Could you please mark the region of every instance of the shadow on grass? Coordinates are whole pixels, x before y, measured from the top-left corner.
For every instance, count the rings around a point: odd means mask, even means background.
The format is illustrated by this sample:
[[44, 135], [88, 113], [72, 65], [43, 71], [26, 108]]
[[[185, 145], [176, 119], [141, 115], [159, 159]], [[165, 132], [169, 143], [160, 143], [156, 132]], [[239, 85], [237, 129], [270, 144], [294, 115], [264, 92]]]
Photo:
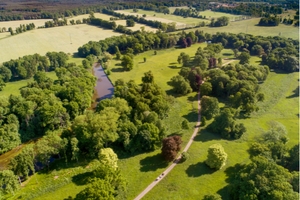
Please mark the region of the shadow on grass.
[[294, 91], [293, 89], [293, 94], [285, 98], [292, 98], [299, 97], [299, 85]]
[[193, 111], [187, 114], [188, 115], [184, 115], [181, 117], [183, 117], [189, 121], [190, 122], [197, 122], [198, 118], [198, 113], [196, 109], [194, 110], [196, 111]]
[[182, 67], [178, 67], [174, 65], [167, 66], [170, 68], [173, 69], [180, 69]]
[[79, 56], [78, 53], [74, 53], [72, 56], [72, 58], [83, 58]]
[[186, 172], [189, 177], [199, 177], [203, 175], [210, 174], [214, 173], [216, 171], [208, 167], [205, 163], [206, 162], [199, 162], [199, 163], [192, 165], [191, 165], [187, 168]]
[[168, 135], [168, 137], [169, 137], [177, 135], [182, 137], [183, 133], [180, 129], [179, 131], [174, 132]]
[[218, 135], [214, 133], [209, 132], [205, 129], [201, 129], [199, 133], [195, 136], [194, 141], [198, 141], [205, 142], [213, 140], [220, 140], [222, 139], [221, 136]]
[[126, 71], [122, 68], [115, 68], [111, 69], [111, 72], [122, 72]]
[[77, 185], [86, 185], [88, 182], [89, 178], [92, 178], [93, 177], [93, 173], [91, 172], [84, 172], [86, 173], [76, 175], [72, 177], [72, 182], [76, 184]]
[[226, 56], [230, 56], [234, 54], [232, 53], [224, 53], [221, 55]]
[[178, 63], [174, 62], [173, 63], [169, 63], [170, 65], [174, 65]]
[[144, 158], [145, 159], [140, 160], [140, 164], [143, 166], [140, 169], [140, 171], [145, 172], [151, 171], [155, 171], [160, 168], [165, 168], [169, 165], [168, 164], [163, 158], [161, 154], [162, 153], [158, 153], [158, 154]]

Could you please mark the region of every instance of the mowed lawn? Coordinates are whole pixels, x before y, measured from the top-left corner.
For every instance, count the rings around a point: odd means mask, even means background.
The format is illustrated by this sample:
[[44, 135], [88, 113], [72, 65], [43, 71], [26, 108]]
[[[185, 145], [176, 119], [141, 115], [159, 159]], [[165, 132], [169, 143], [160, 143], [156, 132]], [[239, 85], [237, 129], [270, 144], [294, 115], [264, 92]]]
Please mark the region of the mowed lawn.
[[[165, 178], [146, 195], [143, 199], [148, 200], [154, 200], [179, 199], [183, 200], [187, 199], [194, 200], [202, 199], [206, 194], [217, 193], [221, 195], [223, 200], [230, 200], [228, 187], [229, 181], [229, 177], [234, 171], [234, 165], [240, 163], [242, 164], [250, 162], [249, 155], [247, 151], [251, 142], [265, 130], [269, 128], [267, 121], [274, 120], [281, 123], [287, 128], [289, 140], [288, 144], [289, 148], [299, 143], [299, 87], [298, 81], [299, 73], [286, 74], [286, 73], [272, 71], [267, 79], [261, 86], [261, 91], [265, 93], [266, 97], [266, 101], [259, 104], [261, 110], [252, 114], [250, 118], [238, 120], [246, 125], [247, 133], [241, 139], [233, 141], [224, 140], [218, 135], [207, 131], [203, 128], [201, 128], [192, 145], [188, 152], [190, 156], [189, 160], [176, 166]], [[225, 167], [218, 171], [212, 170], [206, 166], [205, 161], [207, 158], [207, 150], [211, 144], [219, 143], [224, 147], [225, 151], [228, 155], [228, 159]], [[225, 104], [220, 104], [221, 107]], [[211, 119], [208, 124], [212, 121]]]
[[110, 30], [84, 24], [78, 25], [73, 25], [58, 27], [41, 29], [37, 29], [13, 36], [0, 40], [1, 51], [0, 52], [0, 63], [13, 59], [27, 55], [38, 53], [41, 55], [45, 55], [48, 51], [55, 51], [57, 52], [62, 51], [66, 53], [76, 53], [79, 47], [91, 41], [97, 41], [102, 40], [109, 37], [121, 35], [122, 34]]
[[[141, 27], [144, 26], [146, 31], [157, 32], [155, 31], [159, 29], [153, 28], [151, 27], [143, 24], [137, 23], [136, 22], [134, 27], [128, 27], [126, 28], [133, 30], [131, 31], [141, 30]], [[113, 17], [113, 16], [100, 13], [94, 13], [94, 15], [97, 19], [98, 18], [105, 20], [110, 21], [110, 18]], [[82, 20], [84, 18], [89, 18], [90, 15], [88, 14], [84, 14], [86, 15], [81, 15], [74, 17], [66, 19], [68, 20], [68, 24], [70, 24], [70, 20], [74, 19], [75, 21], [79, 19]], [[126, 20], [115, 20], [115, 21], [117, 25], [121, 25], [126, 26]]]

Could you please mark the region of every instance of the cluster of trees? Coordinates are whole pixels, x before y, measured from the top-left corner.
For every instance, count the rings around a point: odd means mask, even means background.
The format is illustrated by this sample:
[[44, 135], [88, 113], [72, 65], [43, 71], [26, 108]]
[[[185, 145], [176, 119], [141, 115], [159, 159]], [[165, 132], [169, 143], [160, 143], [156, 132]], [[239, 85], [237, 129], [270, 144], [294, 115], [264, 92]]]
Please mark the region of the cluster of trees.
[[223, 7], [223, 6], [212, 8], [212, 11], [222, 12], [227, 13], [239, 15], [248, 15], [258, 17], [264, 17], [265, 15], [274, 14], [282, 14], [283, 12], [283, 8], [278, 6], [271, 6], [260, 4], [240, 4], [240, 5], [233, 7]]
[[20, 23], [20, 27], [16, 27], [15, 33], [14, 31], [13, 31], [11, 27], [8, 29], [12, 36], [13, 35], [18, 34], [23, 32], [27, 32], [26, 31], [35, 29], [35, 24], [33, 23], [28, 24], [24, 25], [26, 24], [21, 25]]
[[104, 40], [100, 40], [99, 42], [93, 42], [91, 41], [83, 46], [78, 48], [78, 52], [79, 56], [84, 57], [91, 54], [98, 56], [102, 54], [102, 52], [106, 51], [112, 54], [117, 53], [117, 49], [122, 52], [126, 52], [126, 53], [132, 49], [134, 54], [153, 49], [158, 48], [167, 48], [174, 47], [177, 43], [180, 37], [176, 35], [169, 35], [165, 33], [160, 32], [156, 33], [148, 32], [142, 32], [138, 31], [132, 35], [128, 36], [123, 35], [121, 36], [116, 36], [108, 38]]
[[222, 44], [215, 44], [209, 43], [203, 50], [200, 46], [198, 49], [193, 60], [190, 59], [189, 55], [182, 52], [178, 57], [177, 61], [183, 64], [178, 76], [174, 76], [171, 80], [171, 84], [176, 92], [183, 95], [189, 93], [193, 91], [197, 91], [202, 83], [203, 77], [205, 77], [206, 70], [210, 67], [215, 67], [214, 63], [217, 63], [212, 61], [216, 59], [214, 57], [216, 53], [220, 53], [223, 48]]
[[172, 23], [167, 24], [158, 21], [148, 20], [143, 17], [140, 17], [131, 15], [127, 15], [113, 11], [114, 10], [104, 9], [100, 12], [110, 15], [112, 15], [119, 18], [120, 19], [131, 19], [137, 23], [145, 24], [146, 25], [150, 26], [154, 28], [158, 28], [162, 30], [163, 31], [171, 32], [176, 30], [176, 24]]
[[52, 21], [49, 21], [45, 22], [45, 28], [47, 28], [59, 26], [66, 26], [67, 24], [67, 19], [60, 20], [56, 19]]
[[265, 17], [261, 18], [258, 25], [261, 26], [278, 26], [280, 22], [280, 19], [276, 17]]
[[180, 8], [182, 9], [176, 8], [174, 12], [172, 13], [175, 15], [186, 17], [191, 17], [195, 18], [206, 19], [206, 16], [199, 15], [199, 12], [193, 9], [186, 9]]
[[8, 151], [20, 144], [20, 141], [24, 142], [30, 139], [42, 136], [49, 132], [62, 129], [69, 126], [70, 122], [74, 120], [79, 115], [83, 114], [86, 109], [90, 107], [91, 103], [91, 98], [93, 94], [96, 78], [81, 65], [77, 66], [73, 62], [55, 69], [58, 80], [54, 82], [53, 80], [47, 77], [45, 72], [39, 71], [34, 75], [34, 82], [28, 83], [28, 86], [21, 89], [21, 96], [12, 95], [8, 98], [2, 96], [0, 107], [1, 112], [0, 131], [0, 136], [1, 140], [6, 142], [0, 144], [1, 153]]
[[0, 73], [1, 71], [0, 79], [1, 79], [5, 82], [9, 82], [10, 80], [19, 79], [27, 79], [33, 77], [36, 73], [38, 71], [42, 71], [46, 72], [53, 71], [57, 68], [64, 67], [68, 66], [67, 65], [68, 55], [63, 52], [48, 52], [45, 56], [41, 56], [38, 54], [23, 56], [24, 57], [18, 59], [5, 62], [0, 67]]
[[247, 34], [239, 33], [241, 34], [222, 33], [218, 32], [214, 35], [205, 34], [199, 31], [195, 31], [195, 35], [199, 37], [199, 41], [204, 41], [210, 38], [213, 43], [222, 43], [224, 47], [236, 49], [237, 51], [241, 51], [246, 53], [250, 53], [252, 55], [262, 55], [262, 60], [272, 69], [281, 69], [286, 71], [291, 72], [298, 70], [298, 66], [299, 54], [298, 50], [299, 48], [299, 40], [288, 39], [277, 36], [271, 37], [255, 36]]
[[238, 167], [230, 185], [230, 192], [232, 199], [246, 199], [250, 196], [256, 199], [279, 199], [277, 198], [294, 200], [299, 199], [299, 144], [290, 149], [286, 146], [288, 141], [287, 132], [284, 126], [278, 122], [270, 121], [271, 128], [267, 131], [266, 131], [258, 138], [257, 142], [252, 143], [249, 150], [251, 160], [252, 162]]
[[99, 102], [96, 109], [96, 113], [91, 111], [76, 117], [71, 127], [63, 131], [61, 138], [76, 138], [78, 142], [78, 147], [80, 151], [88, 154], [93, 157], [104, 147], [113, 146], [123, 147], [123, 152], [131, 152], [158, 149], [161, 145], [161, 143], [166, 134], [166, 129], [161, 120], [165, 118], [169, 108], [169, 104], [166, 100], [167, 96], [162, 89], [155, 84], [153, 74], [148, 71], [142, 79], [143, 83], [141, 88], [131, 80], [127, 84], [122, 80], [117, 80], [115, 84], [115, 97], [111, 99], [106, 99]]
[[229, 17], [223, 16], [219, 18], [217, 18], [216, 22], [214, 18], [211, 20], [211, 22], [210, 26], [212, 27], [216, 27], [227, 26], [229, 23]]

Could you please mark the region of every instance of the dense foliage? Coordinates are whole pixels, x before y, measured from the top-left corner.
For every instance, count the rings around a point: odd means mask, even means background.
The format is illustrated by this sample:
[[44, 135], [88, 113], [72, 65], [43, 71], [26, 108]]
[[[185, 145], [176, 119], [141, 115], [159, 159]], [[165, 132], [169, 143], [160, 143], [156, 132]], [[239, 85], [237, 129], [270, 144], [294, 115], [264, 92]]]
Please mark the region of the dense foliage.
[[258, 25], [261, 26], [278, 26], [280, 22], [280, 19], [276, 17], [263, 17], [265, 18], [261, 18]]
[[227, 160], [227, 153], [225, 153], [224, 149], [221, 144], [214, 144], [210, 146], [208, 150], [207, 160], [205, 162], [209, 167], [217, 170], [221, 169], [225, 164]]

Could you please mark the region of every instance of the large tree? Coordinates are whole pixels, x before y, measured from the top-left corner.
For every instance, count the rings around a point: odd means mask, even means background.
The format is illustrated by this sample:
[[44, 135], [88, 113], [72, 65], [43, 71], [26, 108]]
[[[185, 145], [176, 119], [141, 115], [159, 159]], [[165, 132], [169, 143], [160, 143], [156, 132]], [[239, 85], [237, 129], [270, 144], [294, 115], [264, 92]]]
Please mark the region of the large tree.
[[225, 164], [227, 159], [227, 155], [224, 150], [224, 149], [221, 144], [214, 144], [209, 147], [208, 152], [207, 160], [204, 162], [211, 168], [216, 169], [218, 170], [222, 168]]
[[18, 179], [16, 175], [14, 175], [14, 172], [10, 170], [2, 170], [4, 171], [0, 171], [0, 186], [1, 184], [0, 191], [1, 191], [5, 194], [9, 193], [13, 193], [13, 194], [15, 197], [15, 193], [14, 192], [18, 190], [19, 188]]
[[204, 96], [201, 99], [201, 114], [206, 117], [207, 120], [213, 119], [211, 118], [219, 113], [219, 104], [218, 99], [214, 97]]
[[166, 138], [163, 139], [163, 146], [161, 150], [162, 150], [162, 155], [166, 161], [170, 162], [174, 160], [176, 158], [177, 154], [181, 149], [181, 145], [182, 141], [180, 136], [174, 135], [176, 136], [173, 136]]

